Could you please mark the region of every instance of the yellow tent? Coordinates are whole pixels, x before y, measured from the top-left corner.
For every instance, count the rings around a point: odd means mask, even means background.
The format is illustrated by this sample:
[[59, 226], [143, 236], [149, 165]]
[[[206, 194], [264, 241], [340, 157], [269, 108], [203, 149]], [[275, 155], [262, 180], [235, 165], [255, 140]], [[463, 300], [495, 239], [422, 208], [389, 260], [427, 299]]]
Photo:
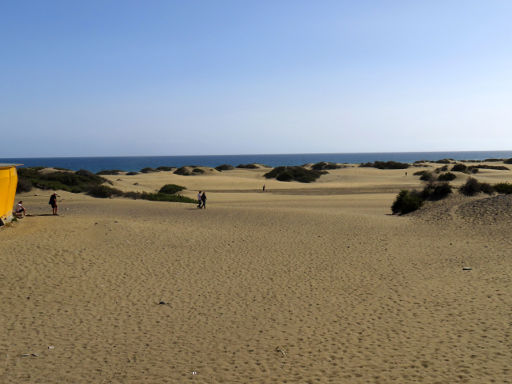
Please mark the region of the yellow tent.
[[4, 221], [12, 216], [12, 212], [14, 203], [18, 179], [16, 169], [16, 164], [0, 164], [0, 219]]

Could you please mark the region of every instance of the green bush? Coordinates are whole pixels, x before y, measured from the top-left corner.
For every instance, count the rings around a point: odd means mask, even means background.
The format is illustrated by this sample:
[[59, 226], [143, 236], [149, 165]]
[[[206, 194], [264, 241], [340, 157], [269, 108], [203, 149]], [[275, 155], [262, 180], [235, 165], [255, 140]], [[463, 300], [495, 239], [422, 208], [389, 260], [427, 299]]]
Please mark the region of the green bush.
[[97, 171], [96, 175], [118, 175], [123, 171], [119, 170], [102, 170], [98, 172]]
[[421, 197], [425, 200], [439, 200], [445, 198], [452, 193], [452, 186], [447, 183], [430, 183], [422, 190]]
[[127, 172], [126, 175], [131, 175], [129, 176], [134, 175], [138, 175], [139, 173], [140, 172], [131, 171], [129, 172]]
[[140, 170], [141, 173], [151, 173], [156, 172], [158, 171], [150, 167], [145, 167]]
[[99, 198], [109, 198], [115, 196], [121, 196], [124, 194], [121, 190], [113, 188], [104, 185], [101, 185], [93, 187], [87, 192], [88, 195]]
[[237, 168], [254, 169], [258, 169], [260, 167], [256, 164], [252, 163], [253, 164], [240, 164], [235, 167]]
[[425, 181], [430, 181], [434, 180], [434, 177], [431, 172], [426, 171], [421, 175], [420, 180]]
[[443, 164], [449, 164], [453, 162], [454, 160], [455, 159], [447, 158], [445, 159], [441, 159], [433, 162]]
[[63, 190], [73, 192], [75, 193], [88, 191], [93, 187], [109, 181], [86, 170], [80, 170], [76, 172], [69, 171], [71, 172], [58, 171], [46, 173], [41, 173], [39, 168], [19, 168], [18, 173], [19, 177], [29, 181], [34, 187], [46, 190]]
[[414, 191], [402, 190], [397, 196], [391, 208], [393, 214], [404, 214], [415, 211], [421, 207], [423, 203], [423, 200], [418, 192]]
[[17, 186], [16, 193], [30, 192], [32, 190], [33, 186], [30, 180], [23, 177], [19, 177], [18, 180]]
[[498, 166], [482, 164], [476, 164], [478, 165], [473, 165], [469, 167], [470, 170], [475, 169], [483, 169], [500, 170], [509, 170], [509, 168], [504, 166]]
[[472, 178], [468, 178], [468, 179], [465, 184], [460, 187], [459, 189], [460, 193], [461, 193], [467, 196], [472, 196], [482, 192], [489, 194], [492, 194], [494, 191], [493, 187], [490, 184], [486, 183], [481, 183], [476, 180], [477, 179]]
[[436, 168], [434, 171], [436, 173], [446, 172], [448, 170], [448, 166], [446, 165], [444, 165], [444, 166]]
[[135, 199], [140, 199], [154, 201], [180, 202], [181, 203], [192, 203], [197, 204], [197, 200], [189, 198], [184, 196], [178, 195], [174, 195], [162, 193], [132, 192], [126, 192], [122, 195], [125, 197]]
[[493, 186], [488, 183], [481, 183], [480, 186], [482, 192], [487, 194], [490, 195], [494, 193], [495, 191], [493, 187]]
[[189, 167], [181, 167], [174, 171], [174, 175], [175, 174], [186, 176], [195, 175], [204, 173], [204, 170], [203, 170], [199, 168], [194, 168], [191, 170], [190, 171]]
[[493, 185], [493, 187], [496, 192], [502, 194], [512, 194], [512, 184], [506, 183], [498, 183]]
[[216, 167], [215, 168], [216, 170], [221, 172], [224, 171], [232, 170], [235, 168], [231, 165], [227, 164], [223, 164]]
[[173, 184], [165, 184], [159, 191], [159, 193], [166, 194], [175, 194], [181, 191], [186, 189], [185, 187]]
[[342, 166], [337, 164], [338, 163], [330, 162], [319, 162], [314, 164], [313, 164], [311, 168], [314, 170], [320, 170], [318, 171], [325, 170], [329, 170], [342, 168]]
[[457, 163], [452, 167], [451, 171], [456, 172], [461, 172], [466, 173], [467, 171], [467, 167], [466, 165], [461, 163]]
[[438, 176], [438, 181], [451, 181], [455, 179], [456, 177], [456, 175], [450, 172], [446, 172], [448, 173], [443, 173]]
[[171, 171], [176, 167], [166, 166], [160, 166], [155, 169], [158, 171]]
[[304, 183], [308, 183], [313, 182], [317, 179], [323, 174], [328, 173], [325, 171], [309, 170], [299, 166], [281, 166], [275, 168], [269, 172], [264, 175], [267, 178], [274, 178], [280, 181], [296, 181]]
[[393, 161], [374, 161], [376, 162], [371, 163], [373, 162], [364, 163], [360, 164], [360, 167], [373, 167], [379, 169], [405, 169], [409, 168], [410, 165], [406, 163], [397, 162]]

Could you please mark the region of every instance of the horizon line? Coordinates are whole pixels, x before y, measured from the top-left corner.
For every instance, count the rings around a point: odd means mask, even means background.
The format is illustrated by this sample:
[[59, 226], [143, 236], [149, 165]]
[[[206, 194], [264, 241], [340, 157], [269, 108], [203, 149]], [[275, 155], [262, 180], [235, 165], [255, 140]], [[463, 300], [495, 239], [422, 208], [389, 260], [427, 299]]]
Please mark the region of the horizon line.
[[512, 149], [505, 149], [501, 150], [451, 150], [429, 151], [389, 151], [377, 152], [373, 151], [367, 152], [315, 152], [293, 153], [261, 153], [239, 154], [219, 154], [197, 155], [96, 155], [88, 156], [84, 155], [80, 156], [69, 156], [65, 155], [55, 156], [24, 156], [4, 157], [0, 157], [0, 159], [42, 159], [65, 158], [112, 158], [135, 157], [211, 157], [234, 156], [277, 156], [300, 155], [323, 155], [346, 154], [348, 155], [353, 154], [399, 154], [422, 153], [442, 153], [449, 152], [454, 153], [477, 152], [512, 152]]

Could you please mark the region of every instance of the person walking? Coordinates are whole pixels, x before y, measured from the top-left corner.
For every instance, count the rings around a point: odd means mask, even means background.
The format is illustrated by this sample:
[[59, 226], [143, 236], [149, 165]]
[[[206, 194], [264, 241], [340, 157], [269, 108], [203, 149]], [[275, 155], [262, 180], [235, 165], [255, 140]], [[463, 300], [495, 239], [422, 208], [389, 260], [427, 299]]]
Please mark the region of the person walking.
[[205, 191], [204, 190], [201, 196], [202, 208], [206, 209], [206, 201], [207, 199]]
[[58, 210], [57, 199], [58, 195], [54, 192], [51, 196], [49, 202], [49, 203], [51, 206], [53, 211], [53, 215], [58, 215]]
[[201, 192], [203, 191], [199, 191], [197, 197], [197, 199], [198, 203], [197, 208], [202, 208], [202, 196]]

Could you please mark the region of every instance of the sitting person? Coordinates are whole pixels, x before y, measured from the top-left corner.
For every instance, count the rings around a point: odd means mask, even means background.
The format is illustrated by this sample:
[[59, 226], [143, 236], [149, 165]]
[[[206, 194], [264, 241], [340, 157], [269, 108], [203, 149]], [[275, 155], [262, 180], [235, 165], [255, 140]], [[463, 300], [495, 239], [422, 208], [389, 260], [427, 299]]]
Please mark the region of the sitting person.
[[14, 210], [14, 214], [17, 218], [21, 218], [24, 216], [26, 216], [26, 210], [23, 206], [23, 202], [21, 201], [19, 201]]

